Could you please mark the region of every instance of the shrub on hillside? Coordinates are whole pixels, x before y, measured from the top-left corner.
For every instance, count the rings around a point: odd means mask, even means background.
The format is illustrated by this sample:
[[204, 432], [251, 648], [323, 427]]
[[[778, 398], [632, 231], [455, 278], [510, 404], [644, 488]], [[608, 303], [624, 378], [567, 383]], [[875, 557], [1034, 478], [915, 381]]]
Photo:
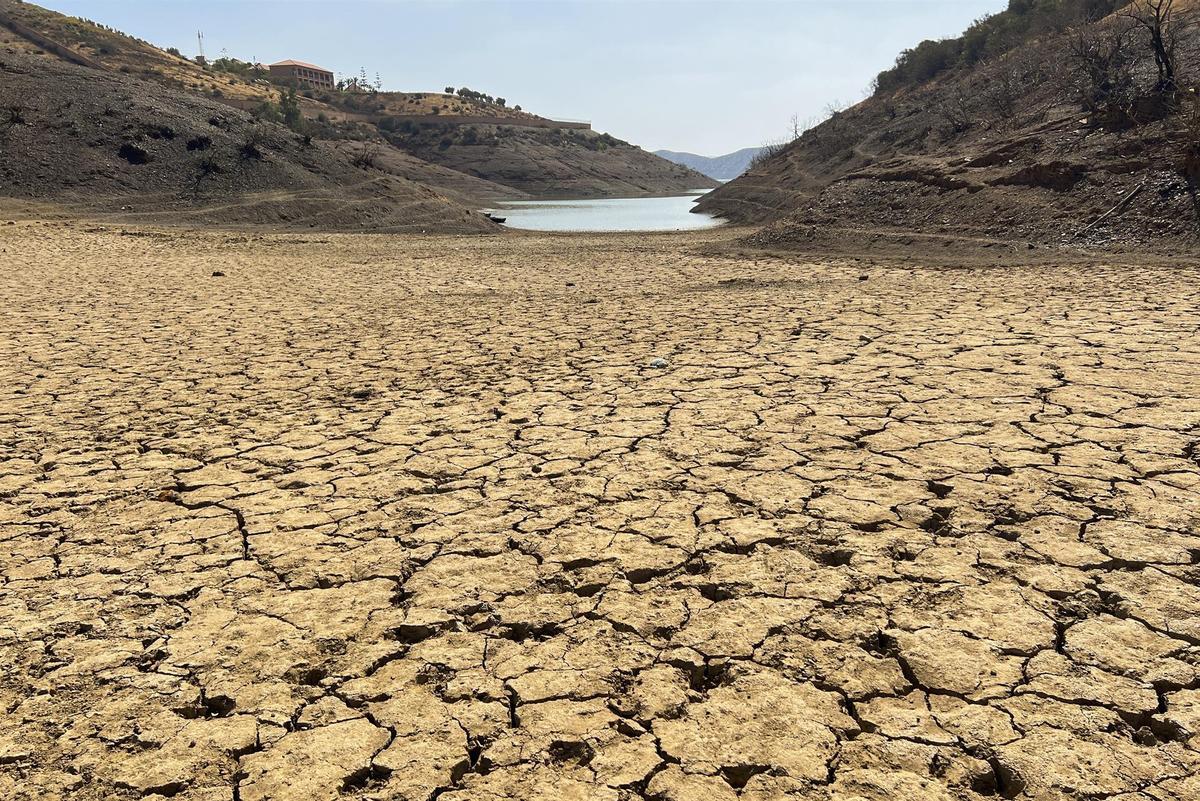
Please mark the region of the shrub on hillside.
[[1185, 129], [1179, 171], [1185, 179], [1192, 200], [1196, 225], [1200, 229], [1200, 98], [1193, 90], [1190, 94], [1192, 108]]
[[1119, 25], [1105, 28], [1088, 28], [1078, 31], [1069, 42], [1069, 52], [1075, 78], [1077, 96], [1081, 106], [1090, 115], [1094, 115], [1106, 124], [1124, 124], [1132, 119], [1137, 94], [1134, 77], [1134, 58], [1131, 45], [1131, 29], [1127, 26]]
[[246, 136], [242, 144], [239, 149], [239, 155], [243, 161], [256, 160], [261, 160], [266, 157], [262, 147], [262, 142], [260, 134], [255, 130], [251, 130]]
[[892, 68], [879, 74], [875, 82], [876, 92], [892, 92], [902, 88], [921, 84], [952, 68], [962, 65], [969, 66], [1003, 54], [1034, 38], [1063, 31], [1073, 25], [1097, 19], [1111, 13], [1123, 5], [1128, 0], [1010, 0], [1007, 10], [978, 20], [959, 37], [934, 41], [925, 41], [911, 49], [903, 51]]

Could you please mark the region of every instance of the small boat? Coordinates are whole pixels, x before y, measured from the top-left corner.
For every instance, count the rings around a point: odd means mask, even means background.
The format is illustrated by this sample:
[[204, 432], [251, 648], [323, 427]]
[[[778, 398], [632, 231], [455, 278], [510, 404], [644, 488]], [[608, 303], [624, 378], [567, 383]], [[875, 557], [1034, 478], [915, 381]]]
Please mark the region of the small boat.
[[508, 218], [504, 217], [500, 217], [490, 213], [485, 213], [485, 217], [486, 217], [491, 221], [498, 224], [504, 224]]

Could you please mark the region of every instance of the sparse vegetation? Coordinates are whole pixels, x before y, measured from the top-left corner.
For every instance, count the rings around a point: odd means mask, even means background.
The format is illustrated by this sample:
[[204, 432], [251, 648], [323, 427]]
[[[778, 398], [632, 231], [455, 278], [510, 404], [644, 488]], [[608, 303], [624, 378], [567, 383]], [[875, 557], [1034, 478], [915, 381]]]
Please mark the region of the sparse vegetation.
[[1188, 15], [1176, 12], [1173, 0], [1135, 0], [1120, 12], [1120, 16], [1145, 34], [1149, 40], [1149, 46], [1153, 54], [1157, 71], [1157, 80], [1153, 90], [1158, 93], [1173, 93], [1177, 87], [1177, 56], [1179, 40], [1192, 20]]
[[355, 166], [364, 169], [374, 168], [377, 164], [381, 149], [379, 143], [371, 142], [356, 150], [351, 157], [351, 163]]
[[1078, 30], [1069, 40], [1069, 55], [1074, 68], [1078, 98], [1081, 106], [1089, 115], [1096, 115], [1101, 122], [1109, 124], [1125, 124], [1132, 118], [1136, 97], [1133, 69], [1134, 62], [1131, 44], [1131, 29], [1126, 25], [1091, 26]]
[[124, 160], [133, 165], [146, 165], [150, 160], [150, 155], [144, 148], [132, 143], [124, 143], [118, 150], [117, 155]]
[[260, 160], [264, 159], [265, 155], [262, 148], [262, 139], [261, 135], [257, 129], [251, 129], [246, 136], [239, 148], [238, 152], [240, 157], [243, 161]]
[[889, 92], [924, 83], [952, 68], [971, 65], [1005, 54], [1030, 39], [1063, 31], [1072, 26], [1110, 14], [1128, 0], [1010, 0], [1008, 10], [977, 20], [961, 37], [938, 40], [928, 40], [911, 49], [903, 51], [892, 68], [881, 73], [875, 81], [876, 92]]
[[454, 94], [461, 99], [472, 101], [479, 104], [487, 106], [496, 106], [502, 108], [507, 107], [507, 99], [502, 97], [496, 97], [464, 87], [458, 88], [456, 92], [452, 87], [447, 87], [447, 94]]
[[[1078, 78], [1080, 104], [1102, 124], [1112, 126], [1136, 125], [1163, 118], [1179, 110], [1179, 95], [1182, 77], [1178, 46], [1196, 20], [1194, 13], [1185, 13], [1176, 7], [1174, 0], [1135, 0], [1104, 24], [1087, 26], [1077, 31], [1070, 40], [1070, 55]], [[1145, 80], [1139, 80], [1139, 66], [1147, 61], [1147, 53], [1152, 58], [1155, 68], [1153, 85], [1147, 86]]]
[[283, 124], [293, 131], [302, 132], [304, 127], [304, 119], [296, 92], [294, 88], [290, 88], [280, 96], [279, 106]]
[[794, 140], [792, 139], [778, 139], [769, 141], [763, 143], [758, 151], [750, 161], [749, 169], [754, 169], [759, 167], [783, 153]]
[[255, 111], [255, 115], [262, 120], [284, 125], [294, 132], [304, 135], [308, 132], [308, 124], [304, 117], [297, 92], [293, 87], [280, 92], [278, 102], [264, 101]]
[[204, 181], [224, 172], [224, 169], [214, 156], [207, 155], [202, 157], [197, 161], [193, 187], [194, 192], [198, 193]]
[[[1018, 111], [1018, 102], [1025, 92], [1028, 86], [1037, 84], [1046, 79], [1045, 69], [1039, 62], [1022, 52], [1015, 52], [1005, 55], [997, 69], [984, 78], [984, 86], [980, 94], [984, 101], [983, 105], [995, 111], [1000, 122], [1010, 124]], [[893, 110], [892, 119], [895, 115]]]
[[956, 135], [968, 131], [976, 123], [976, 115], [967, 96], [961, 92], [955, 92], [947, 99], [936, 107], [936, 112], [948, 126], [950, 135]]
[[212, 70], [237, 76], [248, 79], [264, 77], [268, 74], [251, 63], [228, 57], [223, 57], [209, 62], [208, 65]]
[[1179, 167], [1179, 171], [1185, 180], [1192, 203], [1196, 227], [1200, 232], [1200, 96], [1194, 90], [1190, 94], [1190, 110], [1185, 127]]

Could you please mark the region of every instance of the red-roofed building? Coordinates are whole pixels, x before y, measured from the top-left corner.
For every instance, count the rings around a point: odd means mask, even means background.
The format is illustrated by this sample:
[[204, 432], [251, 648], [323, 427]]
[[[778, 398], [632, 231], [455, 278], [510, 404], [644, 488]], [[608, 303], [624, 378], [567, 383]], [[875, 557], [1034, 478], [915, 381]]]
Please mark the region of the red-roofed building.
[[287, 60], [269, 65], [268, 69], [272, 76], [294, 80], [301, 84], [305, 84], [317, 88], [333, 89], [335, 85], [334, 74], [329, 71], [315, 65], [293, 60]]

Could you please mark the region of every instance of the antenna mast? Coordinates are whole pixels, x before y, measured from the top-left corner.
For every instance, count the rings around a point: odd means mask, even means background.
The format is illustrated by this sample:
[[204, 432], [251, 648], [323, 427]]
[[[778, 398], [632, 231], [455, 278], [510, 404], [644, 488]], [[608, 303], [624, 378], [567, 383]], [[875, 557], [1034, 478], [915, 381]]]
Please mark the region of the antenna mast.
[[197, 34], [199, 50], [199, 56], [203, 59], [205, 58], [204, 47], [204, 35], [202, 31], [198, 31]]

